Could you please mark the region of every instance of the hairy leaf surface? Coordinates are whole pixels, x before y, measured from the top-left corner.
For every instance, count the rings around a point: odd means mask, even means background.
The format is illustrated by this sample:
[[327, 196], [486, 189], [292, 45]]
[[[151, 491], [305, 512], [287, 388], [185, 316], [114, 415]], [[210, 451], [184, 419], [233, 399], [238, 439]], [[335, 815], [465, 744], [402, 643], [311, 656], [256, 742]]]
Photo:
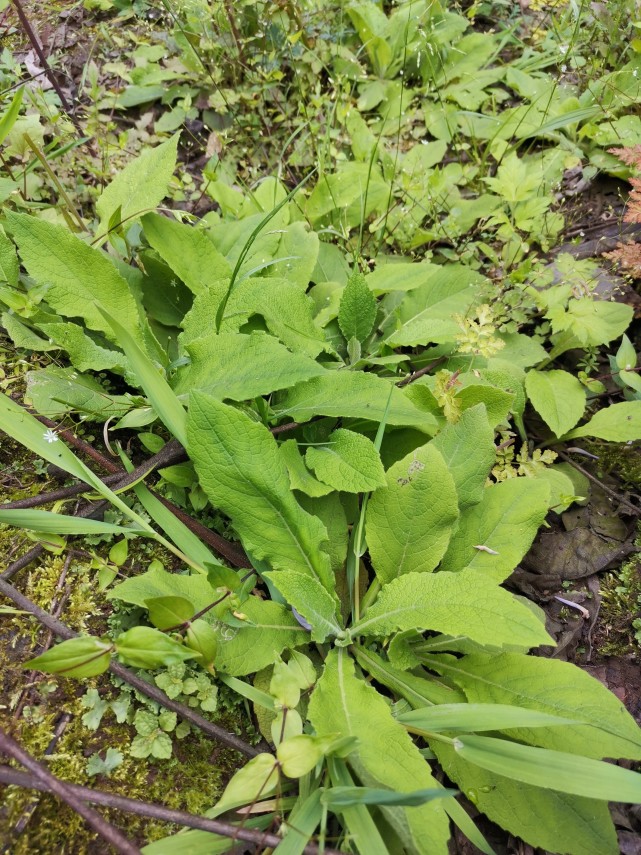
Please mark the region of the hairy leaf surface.
[[[318, 735], [338, 734], [358, 737], [359, 749], [347, 758], [365, 786], [384, 786], [401, 792], [413, 788], [429, 788], [437, 786], [428, 766], [403, 728], [392, 718], [389, 707], [381, 696], [370, 686], [356, 677], [353, 663], [344, 650], [333, 650], [326, 659], [324, 671], [312, 695], [309, 708], [309, 717]], [[383, 813], [402, 838], [409, 839], [417, 852], [426, 855], [446, 855], [449, 834], [447, 818], [440, 805], [433, 802], [423, 806], [410, 809], [396, 808], [382, 808]]]
[[406, 573], [433, 571], [446, 551], [454, 525], [458, 518], [457, 494], [454, 481], [443, 458], [432, 442], [417, 449], [392, 466], [386, 474], [386, 486], [373, 494], [368, 505], [366, 520], [366, 536], [373, 565], [380, 582], [388, 582]]
[[351, 635], [387, 635], [396, 630], [429, 629], [453, 635], [463, 635], [478, 643], [499, 646], [515, 642], [533, 646], [550, 643], [550, 637], [536, 616], [510, 594], [476, 570], [465, 570], [458, 573], [410, 573], [400, 577], [384, 586], [375, 603], [367, 611], [364, 618], [354, 625]]
[[528, 478], [515, 478], [485, 488], [481, 502], [463, 511], [459, 525], [451, 540], [440, 569], [455, 572], [467, 568], [479, 569], [485, 577], [500, 582], [507, 578], [529, 548], [548, 511], [550, 488], [546, 482]]
[[306, 462], [320, 480], [339, 491], [355, 493], [373, 491], [385, 484], [385, 474], [380, 457], [371, 440], [359, 433], [342, 428], [331, 432], [325, 444], [309, 448], [305, 456]]
[[187, 428], [188, 449], [203, 488], [213, 505], [229, 515], [245, 546], [252, 556], [276, 569], [295, 570], [317, 578], [327, 590], [334, 590], [328, 555], [319, 546], [327, 540], [327, 532], [320, 520], [306, 513], [295, 500], [291, 492], [287, 470], [274, 439], [268, 430], [241, 412], [203, 393], [195, 392], [191, 394]]

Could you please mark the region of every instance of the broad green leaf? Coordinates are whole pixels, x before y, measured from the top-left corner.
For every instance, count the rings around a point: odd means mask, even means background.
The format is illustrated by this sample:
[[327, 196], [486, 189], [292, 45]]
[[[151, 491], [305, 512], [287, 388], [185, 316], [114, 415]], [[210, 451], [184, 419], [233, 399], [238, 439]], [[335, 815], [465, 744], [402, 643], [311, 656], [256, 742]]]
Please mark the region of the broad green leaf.
[[335, 490], [353, 493], [373, 491], [385, 484], [385, 474], [380, 457], [371, 440], [361, 434], [342, 428], [332, 432], [323, 445], [309, 448], [305, 456], [306, 464], [312, 469], [319, 480], [329, 485]]
[[327, 744], [327, 738], [316, 737], [306, 734], [301, 734], [289, 738], [281, 742], [276, 753], [283, 773], [289, 778], [299, 778], [312, 771], [324, 754], [324, 748]]
[[567, 333], [574, 337], [579, 346], [586, 347], [595, 347], [605, 344], [617, 338], [623, 334], [633, 319], [633, 310], [630, 306], [616, 302], [594, 300], [590, 297], [570, 300], [567, 310], [563, 313], [554, 314], [551, 319], [552, 328], [555, 333]]
[[337, 212], [336, 217], [350, 226], [357, 226], [363, 217], [367, 218], [373, 211], [381, 209], [388, 202], [390, 194], [389, 184], [384, 180], [378, 167], [369, 164], [352, 161], [338, 164], [336, 173], [323, 175], [307, 200], [305, 212], [314, 227], [329, 223], [332, 215]]
[[[316, 415], [361, 418], [380, 423], [385, 415], [389, 396], [390, 383], [376, 376], [362, 372], [336, 371], [330, 374], [297, 384], [273, 408], [279, 418], [290, 418], [299, 422], [308, 421]], [[430, 434], [436, 433], [437, 421], [431, 414], [419, 410], [400, 390], [394, 388], [387, 416], [387, 423], [393, 425], [415, 426]]]
[[344, 289], [339, 308], [338, 321], [342, 334], [348, 342], [353, 338], [362, 343], [366, 340], [373, 330], [377, 311], [377, 303], [362, 274], [356, 272], [351, 275]]
[[52, 323], [50, 324], [40, 324], [39, 328], [51, 341], [66, 351], [73, 366], [79, 371], [94, 371], [113, 370], [123, 374], [129, 367], [127, 359], [122, 352], [107, 348], [97, 343], [84, 332], [81, 326], [74, 323]]
[[466, 762], [449, 746], [432, 741], [431, 746], [448, 777], [457, 784], [473, 804], [493, 821], [512, 834], [518, 836], [531, 845], [552, 852], [562, 852], [571, 855], [619, 855], [619, 846], [607, 803], [532, 786], [492, 773]]
[[187, 575], [170, 573], [161, 568], [153, 568], [139, 575], [130, 577], [112, 588], [106, 595], [108, 599], [116, 599], [144, 608], [148, 608], [148, 602], [162, 598], [182, 598], [191, 603], [195, 611], [199, 611], [209, 605], [220, 596], [222, 590], [213, 588], [204, 575]]
[[156, 629], [145, 626], [136, 626], [117, 637], [115, 644], [118, 656], [127, 664], [137, 668], [152, 669], [171, 666], [195, 657], [196, 653], [164, 633]]
[[577, 718], [586, 724], [578, 724], [571, 728], [530, 731], [523, 729], [510, 732], [513, 737], [547, 748], [579, 753], [595, 758], [607, 757], [641, 759], [641, 730], [619, 700], [600, 683], [584, 671], [569, 663], [557, 660], [533, 657], [518, 653], [504, 653], [492, 656], [480, 653], [466, 656], [458, 660], [441, 660], [438, 669], [446, 677], [454, 681], [465, 693], [469, 702], [506, 704], [568, 718]]
[[457, 794], [456, 790], [441, 788], [435, 788], [405, 792], [396, 792], [389, 790], [366, 787], [332, 787], [323, 794], [322, 799], [323, 803], [333, 810], [337, 808], [348, 807], [359, 804], [380, 805], [419, 806], [435, 799], [451, 797]]
[[[358, 750], [349, 756], [348, 761], [365, 786], [379, 788], [383, 786], [394, 791], [406, 791], [409, 782], [418, 789], [432, 789], [438, 786], [428, 766], [403, 728], [393, 719], [388, 705], [372, 686], [355, 676], [354, 665], [345, 650], [332, 650], [325, 661], [324, 671], [313, 692], [309, 707], [309, 717], [318, 735], [354, 736], [358, 738]], [[397, 807], [380, 807], [385, 817], [410, 848], [424, 855], [446, 855], [449, 835], [447, 818], [438, 801], [408, 810]]]
[[274, 756], [266, 753], [261, 753], [252, 759], [231, 778], [221, 798], [217, 803], [210, 815], [218, 815], [228, 810], [244, 805], [249, 805], [271, 794], [277, 787], [279, 780], [278, 765]]
[[38, 413], [54, 418], [72, 411], [78, 412], [87, 419], [105, 421], [111, 417], [121, 417], [131, 410], [133, 405], [132, 397], [125, 395], [112, 395], [107, 393], [102, 385], [91, 375], [82, 375], [72, 368], [60, 368], [56, 366], [48, 366], [40, 370], [27, 372], [26, 383], [25, 401], [29, 402]]
[[272, 336], [259, 332], [248, 335], [234, 333], [203, 336], [188, 344], [187, 348], [192, 360], [191, 368], [182, 375], [176, 390], [178, 394], [189, 389], [199, 389], [221, 400], [243, 401], [292, 386], [299, 382], [325, 374], [326, 370], [311, 358], [301, 353], [293, 353]]
[[138, 530], [95, 520], [71, 516], [40, 510], [3, 510], [0, 504], [0, 522], [9, 525], [20, 528], [24, 528], [45, 533], [72, 534], [109, 534], [140, 533]]
[[326, 496], [314, 497], [300, 496], [300, 502], [305, 510], [319, 518], [327, 529], [329, 540], [327, 548], [333, 572], [340, 573], [344, 567], [346, 558], [348, 542], [348, 527], [345, 510], [338, 494], [334, 492]]
[[312, 626], [311, 640], [321, 643], [329, 636], [338, 636], [343, 633], [336, 616], [337, 602], [315, 578], [310, 579], [309, 575], [287, 570], [280, 570], [275, 572], [265, 574], [283, 596], [287, 604], [295, 608], [298, 613]]
[[113, 644], [91, 636], [80, 636], [63, 642], [51, 648], [41, 655], [24, 663], [23, 667], [27, 667], [47, 673], [59, 674], [63, 676], [79, 678], [91, 677], [103, 673], [108, 669], [114, 649]]
[[366, 519], [366, 534], [371, 560], [379, 580], [384, 583], [408, 573], [428, 572], [434, 570], [445, 553], [458, 516], [457, 494], [454, 481], [443, 458], [432, 442], [417, 449], [392, 466], [386, 474], [386, 486], [373, 494], [368, 504]]
[[327, 554], [320, 547], [327, 539], [327, 532], [320, 521], [305, 512], [295, 500], [291, 492], [288, 473], [273, 436], [266, 428], [239, 411], [199, 392], [192, 392], [187, 427], [188, 449], [203, 488], [213, 505], [230, 517], [246, 548], [254, 558], [268, 563], [272, 568], [294, 570], [317, 578], [328, 591], [333, 590], [334, 582]]
[[191, 602], [184, 597], [170, 596], [164, 596], [147, 599], [145, 603], [149, 613], [149, 619], [157, 629], [164, 631], [181, 625], [190, 621], [194, 614], [195, 610]]
[[641, 438], [641, 400], [614, 404], [598, 411], [587, 424], [581, 426], [569, 432], [564, 438], [568, 439], [585, 436], [591, 436], [615, 442], [629, 442]]
[[379, 264], [374, 271], [365, 276], [366, 283], [371, 291], [376, 295], [397, 291], [405, 292], [416, 289], [425, 283], [426, 279], [438, 269], [436, 265], [426, 262], [417, 263], [401, 261], [401, 262], [392, 261], [384, 264]]
[[279, 657], [283, 650], [309, 644], [310, 634], [298, 622], [289, 609], [273, 601], [263, 601], [256, 597], [249, 597], [242, 605], [242, 609], [247, 618], [245, 626], [227, 626], [223, 624], [215, 624], [219, 637], [219, 647], [216, 659], [216, 667], [221, 673], [238, 677], [257, 672], [263, 668], [274, 663]]
[[457, 424], [447, 424], [432, 441], [431, 445], [440, 452], [454, 481], [458, 498], [459, 508], [462, 510], [481, 501], [483, 497], [486, 480], [495, 461], [494, 433], [490, 426], [484, 406], [480, 404], [464, 411]]
[[460, 703], [462, 704], [443, 704], [411, 711], [398, 716], [397, 720], [414, 732], [422, 731], [441, 732], [461, 731], [467, 733], [502, 730], [518, 727], [549, 727], [576, 724], [578, 719], [563, 718], [545, 713], [504, 704]]
[[43, 339], [33, 330], [15, 315], [4, 311], [0, 317], [0, 322], [3, 328], [8, 334], [16, 347], [39, 352], [45, 352], [59, 349], [59, 346], [49, 339]]
[[485, 281], [483, 276], [462, 265], [447, 265], [430, 271], [428, 281], [408, 294], [400, 306], [396, 330], [392, 325], [389, 335], [389, 344], [394, 347], [423, 345], [433, 342], [454, 341], [461, 330], [457, 321], [453, 319], [454, 315], [464, 315], [474, 301], [476, 294], [476, 286]]
[[285, 259], [269, 267], [269, 275], [275, 277], [282, 277], [298, 285], [302, 292], [306, 292], [310, 282], [319, 254], [320, 242], [316, 233], [308, 229], [306, 223], [300, 222], [293, 222], [282, 231], [279, 243], [274, 256], [275, 259]]
[[315, 478], [306, 466], [305, 461], [299, 450], [297, 440], [291, 439], [282, 443], [279, 447], [279, 454], [284, 461], [288, 471], [292, 490], [298, 490], [311, 497], [318, 497], [326, 495], [332, 492], [333, 488], [326, 484], [322, 483]]
[[143, 230], [149, 243], [174, 272], [194, 294], [204, 293], [215, 281], [228, 279], [231, 275], [231, 266], [216, 248], [210, 239], [199, 229], [152, 212], [145, 215], [142, 219]]
[[18, 286], [19, 274], [19, 264], [14, 245], [7, 236], [3, 228], [0, 226], [0, 281], [5, 282], [14, 287]]
[[[279, 278], [266, 277], [242, 279], [237, 282], [228, 300], [220, 330], [223, 334], [237, 332], [253, 316], [258, 315], [263, 317], [268, 330], [294, 352], [305, 354], [313, 359], [322, 351], [331, 350], [331, 346], [325, 341], [324, 333], [313, 320], [313, 302], [295, 282]], [[229, 282], [219, 279], [212, 287], [197, 296], [183, 323], [183, 342], [187, 343], [200, 336], [212, 332], [212, 318], [216, 316]]]
[[588, 798], [637, 804], [641, 802], [641, 774], [601, 761], [572, 754], [524, 745], [497, 738], [470, 735], [455, 738], [454, 748], [463, 759], [489, 771], [519, 780], [525, 783]]
[[38, 283], [48, 284], [46, 299], [50, 306], [61, 315], [74, 318], [81, 316], [89, 328], [104, 332], [111, 340], [116, 340], [112, 328], [99, 309], [104, 309], [117, 319], [136, 341], [143, 346], [139, 323], [139, 311], [126, 281], [118, 272], [108, 256], [102, 251], [91, 247], [63, 227], [29, 215], [8, 213], [7, 224], [16, 242], [23, 263], [29, 274]]
[[154, 409], [173, 436], [185, 447], [187, 443], [186, 430], [187, 417], [184, 408], [165, 379], [151, 360], [141, 348], [125, 327], [114, 317], [104, 310], [100, 310], [101, 314], [105, 317], [126, 354], [129, 362], [140, 384]]
[[464, 411], [480, 404], [484, 404], [490, 425], [494, 427], [507, 421], [510, 413], [514, 407], [515, 395], [489, 384], [481, 382], [473, 382], [463, 388], [456, 394], [454, 401]]
[[132, 219], [157, 206], [167, 194], [176, 164], [179, 134], [175, 134], [172, 138], [153, 148], [143, 146], [142, 153], [125, 167], [103, 191], [96, 203], [96, 210], [100, 218], [97, 234], [98, 239], [105, 237], [109, 229], [111, 218], [119, 210], [119, 220], [128, 228]]
[[528, 397], [534, 407], [557, 437], [564, 435], [577, 423], [583, 414], [586, 404], [586, 396], [585, 389], [577, 378], [565, 371], [560, 370], [540, 371], [533, 370], [527, 373], [525, 384]]
[[548, 511], [550, 490], [549, 485], [543, 481], [523, 477], [500, 482], [485, 488], [481, 502], [463, 511], [457, 529], [453, 535], [441, 564], [441, 569], [454, 572], [469, 568], [481, 571], [484, 577], [500, 582], [507, 578], [528, 550]]
[[616, 367], [621, 371], [631, 371], [637, 366], [637, 355], [634, 347], [627, 335], [623, 335], [621, 343], [615, 357]]
[[384, 586], [375, 603], [367, 611], [365, 616], [351, 628], [352, 637], [367, 635], [384, 636], [396, 630], [429, 629], [453, 635], [463, 635], [478, 643], [496, 646], [513, 643], [521, 643], [532, 647], [550, 643], [550, 638], [536, 616], [510, 594], [480, 572], [467, 569], [457, 573], [408, 573]]

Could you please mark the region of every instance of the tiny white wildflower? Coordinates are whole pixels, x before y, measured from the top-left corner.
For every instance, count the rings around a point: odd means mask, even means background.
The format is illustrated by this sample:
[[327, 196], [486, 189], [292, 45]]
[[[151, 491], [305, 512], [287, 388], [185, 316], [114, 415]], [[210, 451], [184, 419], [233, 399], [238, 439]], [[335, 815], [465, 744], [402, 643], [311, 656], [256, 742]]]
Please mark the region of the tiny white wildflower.
[[558, 49], [561, 54], [564, 55], [568, 52], [570, 46], [566, 45], [559, 45]]
[[561, 72], [564, 73], [567, 71], [567, 67], [565, 64], [561, 66]]
[[635, 79], [638, 75], [638, 69], [634, 69], [632, 73], [633, 77], [635, 77]]
[[43, 435], [43, 439], [50, 444], [58, 441], [57, 431], [51, 429], [47, 429]]

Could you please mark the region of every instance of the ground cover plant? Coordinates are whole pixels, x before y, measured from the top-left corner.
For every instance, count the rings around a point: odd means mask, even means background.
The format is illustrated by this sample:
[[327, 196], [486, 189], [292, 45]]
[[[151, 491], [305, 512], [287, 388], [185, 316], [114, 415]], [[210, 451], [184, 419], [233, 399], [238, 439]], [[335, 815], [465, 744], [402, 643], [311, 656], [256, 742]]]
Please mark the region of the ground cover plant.
[[[598, 288], [596, 265], [561, 253], [551, 266], [535, 252], [549, 249], [563, 232], [564, 212], [554, 188], [571, 169], [588, 182], [599, 169], [626, 176], [639, 130], [636, 54], [605, 50], [596, 82], [580, 44], [581, 20], [598, 33], [611, 22], [582, 9], [564, 9], [544, 37], [524, 46], [510, 17], [495, 33], [473, 31], [474, 10], [412, 1], [391, 8], [361, 3], [324, 7], [317, 17], [303, 4], [286, 4], [262, 30], [253, 5], [194, 4], [172, 10], [173, 37], [183, 65], [157, 64], [163, 55], [142, 44], [132, 69], [114, 69], [126, 82], [118, 107], [130, 108], [162, 98], [170, 108], [154, 124], [165, 140], [147, 146], [96, 196], [94, 217], [82, 215], [66, 193], [35, 198], [25, 181], [48, 156], [28, 132], [23, 89], [9, 100], [0, 127], [15, 159], [39, 151], [23, 185], [8, 174], [0, 246], [2, 324], [15, 347], [52, 361], [25, 372], [23, 396], [0, 396], [0, 430], [79, 484], [47, 512], [32, 504], [0, 509], [0, 522], [61, 554], [76, 536], [109, 543], [108, 555], [91, 554], [96, 584], [125, 617], [108, 634], [70, 637], [25, 664], [46, 673], [87, 680], [122, 662], [172, 697], [197, 696], [200, 711], [214, 711], [216, 691], [225, 689], [252, 704], [262, 741], [207, 815], [232, 817], [238, 831], [279, 829], [278, 853], [302, 852], [313, 840], [320, 850], [445, 853], [454, 827], [483, 852], [494, 851], [456, 796], [532, 846], [561, 853], [619, 852], [607, 802], [641, 802], [641, 775], [605, 760], [641, 760], [641, 731], [619, 699], [575, 665], [535, 654], [554, 644], [541, 608], [502, 587], [548, 519], [588, 497], [589, 481], [555, 452], [585, 438], [629, 444], [641, 439], [641, 406], [632, 304]], [[193, 98], [207, 88], [206, 63], [236, 54], [232, 70], [269, 89], [260, 107], [290, 102], [291, 68], [312, 63], [300, 92], [322, 71], [332, 89], [323, 118], [288, 114], [287, 166], [250, 183], [251, 169], [220, 152], [210, 155], [191, 202], [209, 198], [216, 206], [201, 216], [161, 203], [190, 184], [175, 175]], [[120, 460], [120, 481], [108, 483], [74, 453], [65, 424], [102, 429], [108, 447]], [[136, 711], [133, 757], [169, 757], [176, 713]], [[225, 852], [236, 840], [192, 829], [146, 844], [145, 853]], [[108, 503], [102, 519], [75, 514], [67, 502], [82, 492]], [[135, 574], [127, 572], [127, 557], [144, 540], [163, 550]], [[232, 79], [217, 80], [216, 107], [225, 117]], [[190, 37], [209, 21], [203, 46]], [[156, 469], [160, 479], [153, 489], [144, 480]], [[195, 79], [167, 89], [166, 80]]]

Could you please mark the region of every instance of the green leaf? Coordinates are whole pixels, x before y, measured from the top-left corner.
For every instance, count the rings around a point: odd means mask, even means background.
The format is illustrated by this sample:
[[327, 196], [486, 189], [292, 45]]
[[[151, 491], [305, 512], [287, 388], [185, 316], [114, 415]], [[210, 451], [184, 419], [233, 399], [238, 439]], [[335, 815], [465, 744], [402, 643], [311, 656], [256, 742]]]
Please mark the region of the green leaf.
[[[570, 300], [566, 312], [561, 315], [552, 315], [552, 328], [555, 333], [566, 332], [574, 337], [579, 346], [586, 347], [596, 347], [605, 344], [622, 335], [632, 321], [633, 315], [633, 308], [622, 303], [594, 300], [590, 297]], [[555, 356], [556, 346], [550, 355]]]
[[101, 313], [107, 320], [126, 354], [130, 364], [138, 380], [154, 409], [172, 434], [182, 445], [186, 447], [186, 415], [182, 405], [165, 379], [154, 364], [129, 333], [116, 319], [107, 312], [101, 309]]
[[279, 447], [279, 453], [287, 468], [292, 489], [300, 491], [311, 497], [319, 497], [324, 496], [332, 492], [333, 488], [317, 480], [308, 469], [298, 447], [297, 440], [291, 439], [282, 443]]
[[85, 417], [103, 422], [112, 417], [121, 417], [131, 410], [133, 402], [129, 395], [109, 395], [99, 382], [90, 375], [81, 375], [72, 368], [60, 368], [56, 366], [47, 366], [44, 370], [26, 372], [27, 388], [25, 394], [25, 400], [31, 403], [38, 413], [54, 418], [72, 411], [80, 412]]
[[283, 596], [288, 605], [293, 606], [298, 613], [312, 626], [311, 640], [321, 643], [330, 635], [337, 636], [342, 634], [342, 629], [336, 618], [337, 602], [315, 578], [310, 579], [309, 575], [287, 570], [278, 571], [264, 574], [270, 580]]
[[286, 822], [283, 840], [273, 851], [275, 855], [302, 855], [306, 846], [310, 841], [323, 816], [323, 809], [321, 803], [321, 790], [315, 789], [304, 799], [300, 795]]
[[432, 442], [417, 449], [392, 466], [386, 474], [386, 486], [373, 494], [367, 507], [366, 524], [366, 536], [373, 565], [379, 580], [384, 583], [407, 573], [430, 572], [438, 565], [447, 548], [453, 528], [458, 518], [458, 505], [455, 485], [445, 462]]
[[364, 618], [351, 628], [352, 636], [364, 635], [385, 636], [396, 630], [429, 629], [453, 635], [462, 635], [481, 644], [497, 646], [513, 643], [535, 646], [550, 643], [550, 638], [535, 615], [511, 595], [478, 571], [466, 569], [458, 573], [410, 573], [400, 577], [384, 586], [375, 603], [368, 609]]
[[7, 224], [16, 242], [24, 267], [37, 283], [48, 284], [46, 295], [47, 302], [60, 315], [73, 318], [81, 317], [89, 328], [103, 332], [116, 341], [111, 326], [99, 309], [104, 309], [120, 322], [139, 345], [143, 346], [139, 323], [138, 308], [127, 283], [105, 253], [88, 245], [63, 227], [29, 215], [7, 213]]
[[577, 378], [567, 372], [561, 370], [539, 371], [534, 370], [527, 373], [525, 384], [527, 393], [531, 403], [557, 437], [565, 434], [577, 423], [583, 414], [586, 404], [586, 394], [584, 388]]
[[563, 718], [546, 713], [504, 704], [485, 703], [464, 703], [460, 704], [442, 704], [405, 713], [396, 718], [413, 732], [423, 731], [442, 732], [461, 731], [467, 733], [502, 730], [518, 727], [549, 727], [575, 724], [579, 723], [577, 718]]
[[192, 366], [181, 378], [177, 390], [178, 394], [189, 389], [197, 389], [212, 395], [220, 400], [243, 401], [289, 387], [301, 381], [325, 374], [327, 370], [304, 354], [291, 352], [274, 337], [260, 332], [256, 332], [249, 335], [234, 333], [217, 335], [213, 334], [203, 336], [188, 344], [187, 348], [192, 360]]
[[378, 805], [419, 806], [435, 799], [452, 797], [457, 794], [456, 790], [441, 788], [426, 789], [409, 792], [394, 792], [390, 790], [361, 787], [342, 787], [338, 786], [325, 791], [322, 797], [322, 802], [333, 810], [337, 808], [348, 807], [359, 804]]
[[[390, 383], [374, 375], [361, 372], [336, 371], [296, 385], [274, 406], [274, 412], [280, 418], [288, 417], [298, 422], [307, 422], [316, 415], [361, 418], [378, 423], [383, 420], [390, 395]], [[415, 426], [430, 434], [436, 433], [437, 421], [431, 414], [421, 411], [405, 397], [400, 389], [394, 387], [387, 417], [387, 423], [392, 425]]]
[[457, 393], [454, 400], [460, 406], [463, 411], [481, 404], [485, 406], [489, 422], [492, 427], [507, 421], [509, 414], [513, 411], [515, 398], [513, 393], [505, 391], [487, 383], [479, 382], [472, 382]]
[[324, 749], [327, 744], [328, 739], [302, 734], [287, 739], [280, 743], [276, 752], [283, 773], [289, 778], [299, 778], [313, 770], [324, 754]]
[[125, 167], [103, 191], [96, 203], [96, 210], [100, 217], [100, 223], [97, 229], [97, 239], [105, 238], [112, 217], [120, 208], [120, 222], [129, 227], [132, 219], [157, 206], [167, 194], [176, 164], [179, 134], [175, 134], [172, 138], [154, 148], [143, 147], [142, 152], [138, 157], [128, 163]]
[[469, 735], [455, 738], [454, 749], [465, 760], [487, 770], [536, 786], [560, 791], [589, 798], [637, 804], [641, 802], [641, 774], [601, 761], [566, 753], [523, 745], [498, 738]]
[[190, 622], [185, 635], [185, 644], [198, 655], [198, 661], [206, 666], [210, 666], [215, 662], [219, 643], [219, 639], [218, 634], [214, 628], [203, 619], [198, 619]]
[[327, 538], [327, 533], [321, 522], [304, 511], [296, 502], [291, 492], [287, 470], [279, 454], [276, 442], [268, 430], [241, 412], [201, 393], [195, 392], [191, 394], [187, 431], [189, 452], [203, 488], [213, 505], [230, 517], [246, 548], [255, 559], [268, 562], [274, 569], [296, 570], [318, 579], [327, 590], [333, 590], [333, 580], [328, 555], [319, 547]]
[[[438, 786], [427, 764], [401, 725], [394, 721], [386, 701], [366, 682], [356, 677], [353, 663], [344, 650], [332, 650], [326, 659], [323, 673], [314, 690], [309, 705], [309, 717], [318, 735], [354, 736], [358, 738], [358, 750], [349, 755], [349, 762], [365, 787], [386, 787], [402, 793], [409, 783], [420, 789], [433, 789]], [[449, 836], [448, 821], [438, 801], [408, 810], [398, 807], [380, 806], [384, 816], [410, 848], [424, 855], [445, 855]], [[359, 842], [359, 850], [363, 853], [367, 851]]]
[[[371, 813], [365, 805], [354, 805], [350, 807], [345, 806], [340, 810], [341, 818], [349, 833], [351, 841], [360, 855], [389, 855], [389, 848], [383, 840], [381, 834]], [[335, 757], [331, 756], [327, 758], [327, 762], [332, 788], [343, 786], [354, 787], [354, 782], [347, 768], [345, 761]]]
[[562, 852], [571, 855], [618, 855], [619, 851], [615, 829], [606, 803], [532, 786], [492, 773], [466, 762], [449, 746], [433, 741], [431, 746], [448, 777], [457, 784], [475, 807], [508, 832], [521, 838], [532, 846], [553, 852]]
[[385, 484], [385, 474], [380, 457], [371, 440], [361, 434], [345, 429], [337, 429], [331, 433], [324, 444], [316, 447], [309, 448], [305, 456], [306, 464], [312, 469], [319, 480], [330, 485], [334, 490], [356, 493], [372, 491]]
[[191, 603], [193, 607], [192, 615], [210, 604], [221, 595], [224, 591], [212, 587], [205, 576], [199, 575], [187, 575], [170, 573], [158, 566], [137, 576], [133, 576], [120, 583], [110, 590], [106, 595], [108, 599], [116, 599], [148, 609], [148, 603], [159, 598], [181, 598]]
[[14, 287], [18, 286], [19, 274], [19, 264], [14, 245], [7, 236], [3, 228], [0, 226], [0, 281], [5, 282]]
[[621, 343], [615, 357], [616, 364], [619, 371], [631, 371], [637, 366], [637, 355], [635, 349], [627, 335], [623, 335]]
[[149, 619], [157, 629], [164, 631], [181, 625], [187, 622], [193, 617], [195, 610], [191, 602], [185, 598], [174, 596], [165, 596], [161, 597], [154, 597], [144, 601], [149, 613]]
[[123, 762], [124, 758], [123, 754], [119, 750], [112, 748], [107, 748], [104, 759], [100, 757], [99, 753], [94, 753], [89, 759], [86, 766], [86, 772], [88, 776], [103, 775], [107, 776]]
[[231, 778], [221, 798], [210, 813], [210, 816], [217, 816], [227, 811], [240, 806], [252, 804], [256, 801], [265, 798], [275, 791], [279, 781], [278, 763], [272, 754], [262, 753], [252, 759]]
[[417, 288], [424, 284], [429, 277], [437, 271], [437, 266], [427, 262], [417, 262], [397, 261], [393, 259], [384, 264], [379, 264], [374, 271], [365, 276], [365, 280], [370, 290], [376, 295], [397, 291], [406, 292]]
[[515, 738], [551, 749], [580, 753], [596, 758], [607, 757], [641, 759], [641, 730], [621, 702], [598, 681], [572, 664], [554, 659], [537, 658], [518, 653], [505, 653], [490, 655], [480, 653], [465, 656], [458, 660], [441, 660], [437, 669], [463, 689], [469, 702], [505, 704], [567, 718], [577, 718], [586, 724], [578, 724], [571, 728], [529, 731], [523, 728], [510, 733]]
[[52, 323], [50, 324], [39, 324], [40, 330], [52, 341], [66, 351], [73, 366], [79, 371], [90, 371], [115, 370], [120, 373], [124, 373], [129, 367], [127, 360], [122, 352], [109, 349], [98, 344], [86, 334], [80, 326], [74, 323]]
[[23, 667], [70, 677], [81, 678], [91, 677], [105, 672], [109, 667], [114, 647], [110, 642], [106, 642], [91, 636], [80, 636], [63, 642], [51, 648], [41, 655], [25, 663]]
[[228, 279], [231, 275], [231, 267], [204, 232], [194, 227], [152, 212], [145, 215], [142, 219], [143, 230], [149, 243], [173, 271], [194, 294], [204, 293], [215, 281]]
[[289, 609], [273, 601], [265, 601], [250, 596], [242, 605], [243, 613], [247, 616], [246, 626], [235, 626], [215, 625], [219, 635], [219, 647], [216, 660], [216, 667], [219, 672], [233, 676], [242, 676], [256, 672], [274, 663], [285, 649], [290, 649], [309, 643], [309, 632], [300, 625]]
[[507, 578], [528, 550], [546, 516], [549, 505], [550, 487], [546, 482], [523, 477], [500, 482], [485, 488], [481, 502], [462, 512], [457, 530], [453, 535], [440, 569], [455, 572], [468, 568], [477, 569], [487, 578], [500, 582]]
[[588, 423], [577, 428], [566, 434], [565, 439], [587, 436], [591, 436], [615, 442], [629, 442], [641, 438], [641, 400], [614, 404], [597, 412]]
[[490, 426], [484, 405], [479, 404], [464, 411], [456, 424], [447, 424], [432, 441], [431, 445], [440, 452], [454, 481], [458, 498], [458, 503], [461, 510], [478, 503], [483, 498], [486, 480], [495, 461], [494, 433]]
[[39, 352], [43, 352], [60, 349], [54, 342], [42, 338], [33, 331], [30, 327], [25, 324], [15, 315], [4, 311], [0, 317], [0, 322], [10, 337], [16, 347]]
[[116, 648], [118, 655], [125, 663], [137, 668], [150, 669], [158, 668], [163, 666], [167, 667], [195, 657], [196, 653], [157, 629], [144, 626], [136, 626], [116, 638]]
[[0, 504], [0, 522], [19, 528], [24, 528], [45, 533], [68, 534], [120, 534], [134, 532], [140, 533], [140, 530], [102, 522], [97, 520], [74, 517], [46, 511], [34, 510], [1, 510]]
[[353, 338], [362, 343], [366, 340], [373, 330], [377, 311], [377, 303], [367, 284], [364, 276], [357, 272], [351, 275], [345, 287], [341, 298], [338, 317], [338, 322], [343, 335], [348, 342]]
[[460, 332], [460, 327], [452, 317], [457, 314], [464, 315], [476, 298], [476, 287], [485, 281], [484, 277], [462, 265], [446, 265], [429, 271], [427, 281], [407, 295], [400, 306], [396, 328], [391, 327], [388, 342], [392, 347], [425, 345], [431, 342], [452, 342]]
[[24, 93], [24, 86], [21, 86], [15, 93], [10, 105], [0, 118], [0, 145], [4, 142], [8, 135], [11, 131], [19, 115]]

